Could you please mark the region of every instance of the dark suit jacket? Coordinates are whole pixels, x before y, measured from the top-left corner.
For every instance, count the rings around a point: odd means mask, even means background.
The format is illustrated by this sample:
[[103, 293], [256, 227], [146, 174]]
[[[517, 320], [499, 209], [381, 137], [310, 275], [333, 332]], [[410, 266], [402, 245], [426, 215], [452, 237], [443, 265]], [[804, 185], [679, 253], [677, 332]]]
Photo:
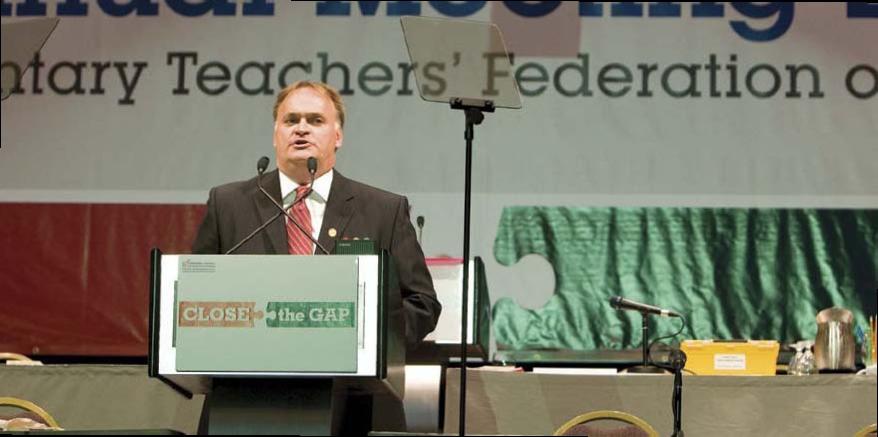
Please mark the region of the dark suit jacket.
[[[415, 345], [434, 329], [441, 310], [426, 263], [408, 214], [408, 202], [405, 197], [384, 191], [346, 178], [335, 170], [318, 242], [331, 253], [338, 238], [368, 238], [376, 242], [379, 249], [387, 250], [394, 259], [403, 300], [407, 343], [411, 346]], [[258, 189], [255, 177], [249, 180], [222, 185], [211, 189], [207, 206], [207, 213], [194, 242], [192, 252], [198, 254], [223, 254], [258, 227], [278, 213], [278, 209]], [[288, 254], [285, 221], [279, 218], [237, 250], [235, 254]], [[265, 174], [262, 180], [264, 188], [280, 203], [281, 197], [278, 169]], [[334, 228], [337, 232], [335, 237], [329, 237], [328, 230]]]

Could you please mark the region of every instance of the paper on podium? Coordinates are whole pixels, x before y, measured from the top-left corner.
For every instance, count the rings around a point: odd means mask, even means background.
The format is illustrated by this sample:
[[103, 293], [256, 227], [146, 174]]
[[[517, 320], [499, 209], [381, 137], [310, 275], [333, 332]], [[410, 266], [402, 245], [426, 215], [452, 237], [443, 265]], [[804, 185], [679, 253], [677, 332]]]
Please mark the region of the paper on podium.
[[[439, 344], [455, 344], [460, 342], [461, 334], [461, 307], [463, 263], [462, 258], [427, 258], [427, 264], [431, 274], [436, 292], [443, 309], [436, 327], [425, 339], [425, 341], [433, 341]], [[470, 270], [468, 292], [468, 318], [467, 342], [472, 344], [475, 330], [474, 315], [475, 308], [474, 295], [474, 269], [473, 262], [470, 262]]]

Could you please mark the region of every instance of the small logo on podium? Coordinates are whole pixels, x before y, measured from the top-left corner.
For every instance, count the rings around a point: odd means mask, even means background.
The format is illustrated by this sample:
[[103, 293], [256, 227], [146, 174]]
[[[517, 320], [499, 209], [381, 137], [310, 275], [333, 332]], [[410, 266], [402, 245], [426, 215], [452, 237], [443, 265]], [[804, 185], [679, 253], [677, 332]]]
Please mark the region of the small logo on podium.
[[183, 273], [216, 273], [216, 263], [212, 262], [196, 261], [192, 261], [191, 259], [187, 259], [181, 263], [181, 269]]

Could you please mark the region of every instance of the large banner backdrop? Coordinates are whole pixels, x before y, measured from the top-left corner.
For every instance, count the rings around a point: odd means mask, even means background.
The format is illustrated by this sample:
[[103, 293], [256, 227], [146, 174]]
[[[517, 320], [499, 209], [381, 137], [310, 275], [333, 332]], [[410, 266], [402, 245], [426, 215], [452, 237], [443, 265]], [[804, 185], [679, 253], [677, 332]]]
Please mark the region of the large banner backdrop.
[[[462, 112], [420, 99], [410, 62], [398, 19], [405, 14], [496, 22], [514, 56], [510, 69], [489, 62], [487, 75], [517, 79], [524, 107], [491, 113], [475, 133], [472, 253], [484, 257], [494, 310], [496, 341], [501, 348], [627, 348], [640, 344], [639, 316], [609, 310], [606, 299], [614, 294], [671, 307], [688, 315], [686, 338], [770, 338], [791, 341], [815, 336], [815, 312], [829, 306], [845, 306], [861, 320], [875, 311], [878, 273], [878, 5], [874, 2], [827, 3], [470, 1], [312, 2], [153, 0], [2, 1], [3, 24], [48, 16], [61, 18], [57, 29], [23, 75], [24, 66], [4, 62], [2, 69], [22, 76], [12, 96], [3, 102], [0, 150], [0, 350], [53, 355], [146, 355], [148, 250], [157, 246], [167, 253], [188, 252], [210, 186], [253, 177], [258, 157], [272, 154], [274, 93], [300, 78], [327, 81], [342, 91], [349, 112], [337, 169], [348, 176], [410, 197], [413, 217], [424, 216], [423, 246], [427, 255], [461, 256], [464, 152]], [[434, 68], [428, 86], [442, 87], [444, 70]]]

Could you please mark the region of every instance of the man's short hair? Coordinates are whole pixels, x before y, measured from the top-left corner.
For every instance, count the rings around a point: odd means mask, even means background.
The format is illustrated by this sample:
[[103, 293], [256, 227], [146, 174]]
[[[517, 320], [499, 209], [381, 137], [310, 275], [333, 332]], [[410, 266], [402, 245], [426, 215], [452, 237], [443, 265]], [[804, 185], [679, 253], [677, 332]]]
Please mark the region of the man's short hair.
[[287, 86], [278, 93], [273, 109], [273, 119], [276, 120], [278, 109], [281, 104], [290, 93], [301, 88], [310, 88], [318, 91], [322, 93], [331, 100], [336, 110], [341, 129], [344, 127], [345, 117], [345, 110], [341, 96], [337, 90], [329, 85], [322, 82], [302, 80], [303, 81], [297, 81]]

